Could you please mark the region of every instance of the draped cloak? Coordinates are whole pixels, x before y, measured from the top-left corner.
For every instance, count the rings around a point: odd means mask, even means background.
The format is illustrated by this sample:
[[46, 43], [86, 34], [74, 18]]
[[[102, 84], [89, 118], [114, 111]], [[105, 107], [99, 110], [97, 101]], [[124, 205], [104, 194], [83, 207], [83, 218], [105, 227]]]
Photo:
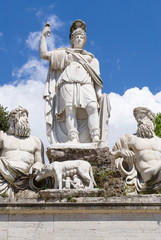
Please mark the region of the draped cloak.
[[[58, 49], [51, 52], [51, 56], [44, 93], [45, 105], [46, 128], [47, 132], [47, 136], [50, 144], [57, 143], [57, 142], [62, 143], [68, 141], [68, 136], [65, 121], [65, 108], [68, 106], [75, 106], [77, 110], [77, 117], [79, 136], [80, 142], [91, 142], [91, 139], [88, 126], [88, 117], [85, 108], [90, 102], [97, 102], [95, 87], [97, 84], [101, 89], [103, 84], [102, 80], [99, 75], [99, 64], [97, 59], [90, 53], [84, 50], [80, 53], [72, 49], [64, 48], [66, 49]], [[101, 132], [101, 141], [107, 141], [108, 123], [108, 119], [110, 116], [110, 103], [107, 94], [103, 94], [99, 107], [100, 126]]]
[[39, 183], [35, 186], [33, 181], [34, 179], [34, 177], [32, 173], [32, 168], [33, 166], [37, 166], [42, 167], [42, 164], [44, 163], [38, 162], [31, 166], [27, 166], [22, 160], [21, 162], [21, 166], [16, 166], [16, 160], [14, 164], [14, 165], [10, 163], [10, 161], [5, 158], [0, 156], [0, 194], [6, 193], [10, 195], [11, 191], [12, 193], [12, 188], [14, 188], [18, 190], [24, 190], [28, 188], [32, 189], [33, 190], [41, 189], [41, 187], [38, 187]]

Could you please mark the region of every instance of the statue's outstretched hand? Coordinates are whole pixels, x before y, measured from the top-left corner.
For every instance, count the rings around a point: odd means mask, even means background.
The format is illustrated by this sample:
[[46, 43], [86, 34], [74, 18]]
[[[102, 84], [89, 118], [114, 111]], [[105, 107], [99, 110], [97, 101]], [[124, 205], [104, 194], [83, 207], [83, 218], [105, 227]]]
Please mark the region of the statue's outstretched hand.
[[126, 149], [122, 149], [120, 153], [120, 155], [124, 158], [124, 162], [125, 161], [129, 164], [131, 165], [132, 163], [133, 165], [135, 153], [133, 151]]
[[47, 35], [49, 37], [51, 32], [51, 28], [50, 25], [45, 25], [45, 26], [42, 32], [42, 35], [46, 37]]
[[40, 162], [36, 162], [30, 169], [29, 174], [36, 175], [37, 175], [40, 170], [41, 172], [41, 170], [44, 165], [44, 164]]

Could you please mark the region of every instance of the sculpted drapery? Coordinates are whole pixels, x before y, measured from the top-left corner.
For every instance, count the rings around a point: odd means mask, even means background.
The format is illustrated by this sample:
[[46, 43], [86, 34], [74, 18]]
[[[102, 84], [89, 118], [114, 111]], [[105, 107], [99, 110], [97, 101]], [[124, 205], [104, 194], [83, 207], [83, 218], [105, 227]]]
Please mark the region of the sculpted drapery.
[[[87, 119], [88, 117], [85, 108], [89, 102], [98, 102], [95, 91], [95, 85], [99, 85], [102, 89], [102, 81], [99, 75], [99, 64], [98, 60], [94, 56], [94, 55], [84, 50], [80, 53], [72, 49], [56, 49], [58, 50], [52, 51], [51, 60], [49, 68], [45, 87], [44, 96], [46, 103], [45, 113], [47, 126], [47, 135], [50, 143], [60, 142], [64, 142], [68, 141], [68, 136], [65, 125], [65, 107], [69, 105], [74, 106], [80, 110], [77, 113], [78, 127], [80, 142], [91, 142], [91, 139], [87, 123]], [[104, 94], [101, 101], [104, 114], [104, 122], [108, 123], [108, 119], [110, 115], [110, 105], [107, 94]], [[103, 138], [104, 141], [106, 141], [108, 129], [105, 130], [106, 134]], [[100, 119], [102, 120], [102, 111]], [[102, 135], [105, 135], [103, 132]]]
[[49, 61], [49, 67], [44, 94], [44, 98], [46, 102], [45, 113], [47, 129], [47, 136], [50, 144], [57, 143], [64, 143], [70, 141], [83, 143], [104, 141], [107, 142], [108, 123], [108, 119], [110, 115], [110, 104], [107, 95], [102, 93], [102, 89], [103, 85], [102, 80], [100, 77], [99, 64], [98, 60], [94, 56], [94, 55], [84, 50], [84, 46], [87, 40], [86, 33], [86, 24], [80, 20], [76, 20], [72, 25], [70, 31], [71, 48], [63, 48], [52, 51], [47, 50], [46, 38], [50, 33], [51, 30], [48, 22], [45, 26], [40, 41], [40, 56], [41, 58]]

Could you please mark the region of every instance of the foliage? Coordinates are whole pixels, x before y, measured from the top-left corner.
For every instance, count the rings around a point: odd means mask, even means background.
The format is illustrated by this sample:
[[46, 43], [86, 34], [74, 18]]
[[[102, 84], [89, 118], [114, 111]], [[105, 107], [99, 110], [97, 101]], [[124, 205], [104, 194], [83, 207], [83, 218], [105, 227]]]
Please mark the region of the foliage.
[[67, 197], [67, 201], [70, 202], [77, 202], [77, 200], [70, 195], [68, 196]]
[[93, 171], [95, 182], [96, 180], [97, 188], [104, 189], [106, 192], [104, 196], [105, 197], [122, 196], [126, 195], [125, 194], [124, 187], [124, 182], [119, 172], [114, 166], [110, 168], [104, 168], [103, 166], [101, 167], [93, 167]]
[[158, 113], [156, 116], [156, 117], [155, 124], [156, 122], [155, 134], [159, 137], [161, 137], [161, 113]]
[[8, 196], [9, 195], [5, 192], [1, 193], [0, 192], [0, 196], [4, 198], [7, 198]]
[[5, 133], [7, 131], [9, 127], [8, 116], [9, 112], [7, 111], [7, 107], [4, 108], [1, 104], [0, 106], [0, 130], [3, 130]]

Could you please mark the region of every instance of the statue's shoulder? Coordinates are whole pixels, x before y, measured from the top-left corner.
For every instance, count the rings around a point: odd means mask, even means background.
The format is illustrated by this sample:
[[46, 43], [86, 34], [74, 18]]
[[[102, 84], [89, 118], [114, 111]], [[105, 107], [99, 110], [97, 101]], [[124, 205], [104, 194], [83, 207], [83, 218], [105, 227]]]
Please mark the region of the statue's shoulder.
[[37, 137], [35, 136], [30, 135], [30, 137], [29, 137], [31, 141], [35, 144], [36, 144], [36, 146], [40, 147], [42, 144], [41, 140]]
[[155, 135], [153, 139], [155, 140], [153, 141], [159, 142], [161, 145], [161, 137], [159, 137]]
[[57, 48], [57, 49], [53, 51], [57, 52], [67, 51], [67, 48]]
[[133, 134], [125, 134], [123, 135], [119, 138], [119, 141], [124, 142], [128, 143], [127, 144], [131, 142], [132, 141], [133, 141], [138, 137]]
[[57, 54], [65, 53], [66, 52], [66, 48], [60, 48], [50, 51], [51, 56], [52, 55], [56, 55], [54, 54], [58, 55]]

